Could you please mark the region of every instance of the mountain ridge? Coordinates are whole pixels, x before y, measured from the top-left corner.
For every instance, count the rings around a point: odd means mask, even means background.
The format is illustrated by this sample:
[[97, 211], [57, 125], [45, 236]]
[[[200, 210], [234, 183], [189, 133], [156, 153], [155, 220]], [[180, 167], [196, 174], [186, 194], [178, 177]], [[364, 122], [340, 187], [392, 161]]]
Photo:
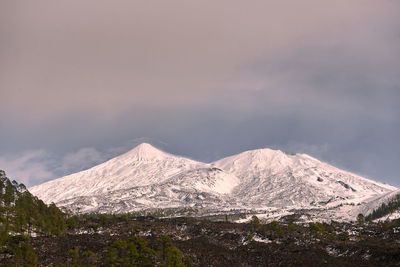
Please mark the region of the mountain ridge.
[[[305, 154], [289, 155], [279, 150], [265, 149], [250, 150], [209, 163], [205, 163], [170, 154], [144, 143], [123, 154], [84, 171], [73, 174], [30, 188], [31, 192], [41, 198], [47, 203], [52, 202], [73, 209], [79, 208], [80, 212], [126, 212], [145, 209], [160, 208], [195, 207], [216, 212], [233, 209], [251, 209], [310, 210], [317, 210], [328, 218], [342, 218], [346, 212], [347, 219], [362, 209], [357, 207], [398, 189], [397, 188], [344, 171]], [[329, 211], [333, 209], [339, 210], [337, 214]], [[344, 209], [343, 206], [352, 210]]]

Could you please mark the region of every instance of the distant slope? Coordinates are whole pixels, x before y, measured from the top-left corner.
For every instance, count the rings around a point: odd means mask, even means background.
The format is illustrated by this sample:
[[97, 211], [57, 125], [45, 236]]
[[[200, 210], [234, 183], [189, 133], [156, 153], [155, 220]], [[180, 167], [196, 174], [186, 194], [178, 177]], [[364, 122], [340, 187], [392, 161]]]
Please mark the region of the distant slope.
[[365, 215], [367, 220], [378, 220], [395, 219], [400, 218], [400, 189], [395, 191], [391, 192], [372, 199], [360, 207], [359, 212]]
[[219, 160], [209, 164], [195, 161], [163, 152], [148, 144], [142, 144], [127, 153], [85, 171], [67, 176], [30, 188], [31, 192], [49, 203], [53, 202], [80, 212], [124, 212], [157, 208], [194, 207], [200, 209], [206, 209], [215, 212], [234, 209], [268, 209], [273, 208], [293, 212], [293, 210], [312, 210], [317, 217], [347, 220], [356, 216], [359, 207], [371, 200], [389, 194], [397, 188], [361, 177], [357, 175], [344, 171], [304, 154], [288, 155], [281, 151], [262, 149], [248, 151]]

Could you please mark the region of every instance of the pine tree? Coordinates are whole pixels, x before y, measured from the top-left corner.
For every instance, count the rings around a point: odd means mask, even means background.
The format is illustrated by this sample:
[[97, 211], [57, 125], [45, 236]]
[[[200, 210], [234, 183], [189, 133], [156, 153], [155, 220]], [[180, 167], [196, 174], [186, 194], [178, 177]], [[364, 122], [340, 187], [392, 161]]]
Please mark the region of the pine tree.
[[250, 225], [251, 225], [253, 231], [255, 231], [259, 229], [261, 224], [259, 218], [255, 215], [253, 215], [250, 221]]
[[361, 213], [359, 215], [358, 213], [357, 219], [357, 223], [359, 227], [360, 225], [360, 227], [364, 225], [365, 219], [364, 215]]

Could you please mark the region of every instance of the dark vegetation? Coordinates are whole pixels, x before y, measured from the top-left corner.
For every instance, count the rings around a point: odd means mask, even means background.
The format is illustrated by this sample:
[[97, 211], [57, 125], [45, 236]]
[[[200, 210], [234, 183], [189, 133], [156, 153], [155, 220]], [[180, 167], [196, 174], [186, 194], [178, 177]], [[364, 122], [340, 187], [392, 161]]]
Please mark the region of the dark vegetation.
[[368, 220], [372, 220], [377, 219], [390, 214], [396, 211], [399, 211], [400, 209], [400, 194], [399, 194], [395, 196], [386, 203], [382, 203], [377, 209], [373, 210], [374, 211], [365, 218]]
[[[116, 260], [115, 255], [124, 255], [125, 261], [129, 262], [130, 255], [138, 256], [137, 251], [150, 261], [149, 266], [157, 265], [162, 266], [232, 266], [298, 266], [318, 266], [322, 265], [339, 266], [392, 266], [400, 265], [400, 220], [384, 223], [364, 223], [364, 225], [337, 223], [315, 223], [301, 224], [296, 222], [296, 218], [290, 217], [280, 222], [263, 223], [255, 216], [247, 223], [241, 224], [224, 221], [217, 222], [204, 219], [197, 219], [186, 217], [164, 219], [151, 217], [132, 217], [128, 215], [100, 215], [93, 214], [77, 216], [75, 225], [67, 230], [66, 234], [60, 237], [40, 237], [32, 238], [30, 244], [37, 253], [38, 261], [43, 266], [60, 263], [72, 266], [74, 262], [80, 262], [81, 266], [136, 266], [134, 265], [112, 265], [110, 259]], [[137, 248], [134, 253], [128, 252], [133, 243]], [[174, 259], [182, 265], [177, 265], [166, 259]], [[74, 257], [67, 253], [74, 250]], [[140, 250], [138, 242], [142, 247], [149, 248]], [[138, 266], [147, 266], [143, 262]]]
[[23, 185], [8, 180], [1, 171], [0, 196], [0, 266], [278, 266], [318, 266], [322, 265], [335, 266], [400, 266], [400, 219], [388, 222], [372, 223], [360, 213], [355, 224], [337, 223], [298, 223], [296, 216], [289, 216], [279, 222], [275, 221], [264, 223], [254, 215], [249, 222], [241, 224], [229, 222], [233, 217], [227, 215], [222, 221], [186, 217], [170, 218], [157, 218], [150, 216], [139, 216], [132, 214], [91, 214], [73, 215], [59, 209], [54, 205], [47, 205], [30, 194]]
[[61, 235], [66, 231], [65, 214], [53, 204], [48, 206], [42, 201], [28, 192], [23, 184], [19, 184], [15, 181], [10, 181], [5, 175], [4, 171], [0, 171], [0, 232], [4, 238], [9, 232], [22, 233], [27, 233], [28, 235], [33, 232], [44, 235]]
[[65, 233], [66, 227], [65, 214], [53, 204], [48, 206], [40, 200], [29, 193], [23, 184], [19, 184], [15, 181], [11, 181], [6, 177], [5, 172], [0, 170], [0, 265], [19, 266], [35, 266], [37, 263], [37, 255], [29, 244], [29, 236], [36, 234], [43, 236], [60, 236]]

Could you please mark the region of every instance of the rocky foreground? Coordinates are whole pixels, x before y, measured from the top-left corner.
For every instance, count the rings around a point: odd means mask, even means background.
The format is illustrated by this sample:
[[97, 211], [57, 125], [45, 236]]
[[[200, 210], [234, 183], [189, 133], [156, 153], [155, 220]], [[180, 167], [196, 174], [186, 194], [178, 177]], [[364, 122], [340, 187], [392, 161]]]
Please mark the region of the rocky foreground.
[[65, 235], [58, 237], [42, 236], [31, 238], [29, 243], [37, 254], [39, 266], [50, 266], [62, 263], [71, 267], [74, 260], [71, 255], [71, 251], [77, 251], [81, 266], [105, 266], [107, 250], [116, 240], [126, 240], [132, 236], [138, 236], [147, 241], [149, 247], [155, 250], [159, 248], [159, 238], [164, 235], [171, 237], [173, 243], [194, 266], [318, 266], [322, 265], [337, 266], [400, 266], [400, 221], [394, 221], [381, 224], [358, 222], [359, 225], [339, 223], [323, 224], [319, 223], [297, 224], [295, 217], [289, 217], [283, 222], [272, 222], [264, 225], [255, 217], [248, 223], [239, 224], [227, 221], [215, 222], [204, 219], [183, 218], [165, 219], [156, 219], [152, 217], [137, 217], [96, 215], [92, 216], [87, 215], [82, 217], [72, 225]]

